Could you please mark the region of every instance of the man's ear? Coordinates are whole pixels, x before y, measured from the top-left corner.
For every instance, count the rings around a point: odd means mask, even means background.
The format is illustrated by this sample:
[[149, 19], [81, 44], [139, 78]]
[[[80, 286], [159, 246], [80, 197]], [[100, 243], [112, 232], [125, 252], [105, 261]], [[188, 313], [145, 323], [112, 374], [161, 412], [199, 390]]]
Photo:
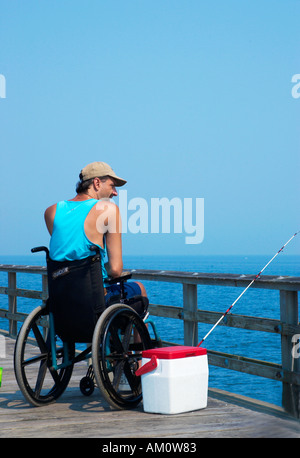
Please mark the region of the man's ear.
[[101, 185], [101, 180], [97, 177], [95, 177], [93, 181], [93, 186], [95, 191], [98, 191], [100, 189]]

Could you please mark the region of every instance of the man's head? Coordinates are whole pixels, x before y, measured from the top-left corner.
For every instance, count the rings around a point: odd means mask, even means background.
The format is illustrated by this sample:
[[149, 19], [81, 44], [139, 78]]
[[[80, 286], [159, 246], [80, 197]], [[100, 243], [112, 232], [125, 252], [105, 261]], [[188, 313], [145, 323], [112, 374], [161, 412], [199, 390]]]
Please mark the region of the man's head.
[[119, 187], [125, 185], [127, 181], [117, 176], [111, 167], [107, 164], [103, 162], [93, 162], [82, 169], [79, 175], [80, 181], [77, 183], [76, 190], [77, 193], [86, 193], [92, 187], [97, 194], [97, 198], [112, 197], [118, 195], [115, 187]]

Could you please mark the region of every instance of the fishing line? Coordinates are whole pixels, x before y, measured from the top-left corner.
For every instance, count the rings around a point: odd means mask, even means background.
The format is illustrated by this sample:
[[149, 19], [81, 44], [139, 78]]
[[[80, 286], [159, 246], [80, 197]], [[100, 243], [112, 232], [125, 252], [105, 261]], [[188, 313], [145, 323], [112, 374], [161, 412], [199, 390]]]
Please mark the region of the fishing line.
[[288, 244], [300, 231], [297, 231], [281, 248], [260, 271], [249, 284], [242, 292], [238, 297], [227, 310], [215, 324], [211, 329], [202, 339], [197, 346], [198, 347], [202, 344], [211, 333], [230, 311], [233, 307], [243, 295], [260, 276], [261, 274], [275, 258]]

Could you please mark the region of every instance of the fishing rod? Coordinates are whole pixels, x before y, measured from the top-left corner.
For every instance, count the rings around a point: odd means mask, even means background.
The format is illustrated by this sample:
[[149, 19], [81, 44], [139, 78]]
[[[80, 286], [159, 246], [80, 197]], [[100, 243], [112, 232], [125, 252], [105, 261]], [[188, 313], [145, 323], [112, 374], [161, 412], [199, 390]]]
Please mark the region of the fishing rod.
[[197, 346], [198, 347], [202, 344], [211, 333], [230, 311], [238, 301], [243, 295], [260, 276], [261, 274], [275, 258], [288, 244], [300, 231], [297, 231], [281, 248], [270, 260], [254, 278], [238, 297], [227, 310], [215, 324], [211, 329], [202, 339]]

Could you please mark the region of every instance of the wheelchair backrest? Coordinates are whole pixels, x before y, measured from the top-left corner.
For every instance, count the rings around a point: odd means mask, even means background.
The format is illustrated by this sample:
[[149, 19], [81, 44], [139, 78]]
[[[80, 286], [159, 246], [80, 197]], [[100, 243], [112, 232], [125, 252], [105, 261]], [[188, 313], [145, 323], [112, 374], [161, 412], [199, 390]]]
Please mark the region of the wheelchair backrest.
[[52, 260], [48, 257], [47, 261], [48, 281], [49, 297], [48, 301], [49, 307], [49, 311], [53, 313], [56, 334], [64, 341], [73, 342], [91, 342], [95, 325], [99, 316], [105, 310], [104, 292], [100, 253], [82, 260], [68, 261], [61, 262]]

